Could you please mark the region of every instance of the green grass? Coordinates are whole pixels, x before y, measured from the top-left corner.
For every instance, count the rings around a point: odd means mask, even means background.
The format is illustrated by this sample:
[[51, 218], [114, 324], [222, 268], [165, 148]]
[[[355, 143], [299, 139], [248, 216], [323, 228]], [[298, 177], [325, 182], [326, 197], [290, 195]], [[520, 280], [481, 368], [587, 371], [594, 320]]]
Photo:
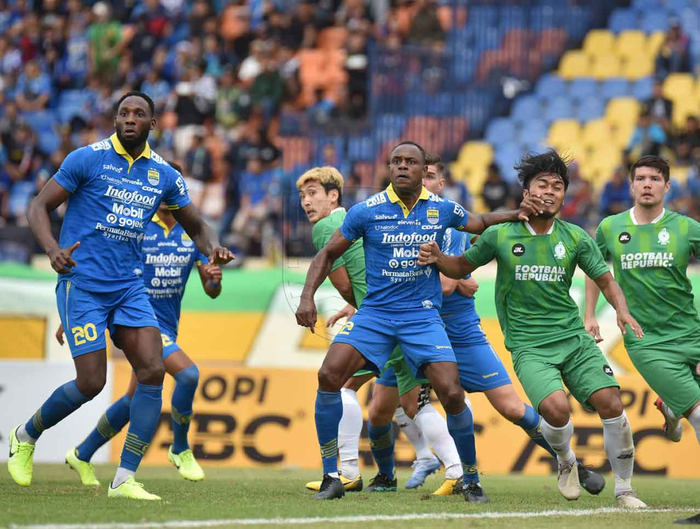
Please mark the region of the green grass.
[[[321, 517], [382, 514], [512, 512], [538, 512], [547, 510], [592, 509], [615, 506], [612, 489], [612, 476], [607, 476], [608, 485], [599, 498], [584, 494], [578, 502], [567, 502], [558, 494], [554, 477], [486, 476], [481, 479], [493, 503], [486, 506], [467, 505], [461, 496], [431, 498], [428, 493], [439, 486], [441, 477], [431, 476], [423, 488], [412, 491], [401, 490], [397, 493], [351, 493], [342, 501], [318, 502], [311, 500], [311, 493], [304, 488], [305, 482], [319, 477], [317, 472], [292, 470], [206, 469], [207, 479], [200, 483], [184, 482], [172, 468], [142, 468], [138, 476], [148, 490], [162, 496], [165, 501], [152, 503], [107, 499], [106, 486], [115, 471], [112, 465], [97, 466], [97, 476], [104, 483], [101, 489], [84, 488], [66, 465], [35, 465], [34, 482], [30, 488], [17, 487], [4, 470], [0, 478], [0, 527], [16, 524], [139, 522], [249, 518]], [[590, 516], [563, 516], [543, 518], [464, 519], [363, 522], [384, 528], [417, 527], [441, 528], [446, 527], [596, 527], [604, 524], [622, 528], [666, 524], [693, 514], [682, 512], [638, 514], [615, 513]], [[635, 477], [634, 484], [640, 497], [653, 508], [700, 508], [700, 481]], [[335, 523], [332, 527], [356, 527], [361, 524]], [[405, 483], [409, 473], [401, 472], [398, 483]], [[372, 475], [365, 473], [365, 484]], [[322, 527], [329, 524], [317, 524], [312, 527]]]

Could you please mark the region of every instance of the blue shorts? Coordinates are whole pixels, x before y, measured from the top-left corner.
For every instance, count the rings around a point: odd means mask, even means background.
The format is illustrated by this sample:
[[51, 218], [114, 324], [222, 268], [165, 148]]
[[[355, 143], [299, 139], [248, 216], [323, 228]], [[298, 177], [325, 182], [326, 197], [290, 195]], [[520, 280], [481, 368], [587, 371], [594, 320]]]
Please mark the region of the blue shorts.
[[161, 334], [163, 349], [163, 360], [164, 360], [173, 353], [182, 349], [176, 342], [177, 338], [177, 333], [173, 333], [172, 331], [168, 330], [161, 326]]
[[459, 370], [460, 382], [464, 390], [468, 392], [481, 392], [511, 383], [510, 378], [502, 362], [491, 346], [481, 328], [479, 324], [472, 324], [466, 333], [464, 327], [460, 331], [463, 336], [468, 336], [469, 340], [467, 343], [454, 343], [453, 347]]
[[405, 361], [413, 375], [423, 379], [422, 367], [427, 364], [438, 362], [455, 362], [456, 359], [441, 319], [436, 311], [426, 314], [423, 319], [409, 320], [398, 320], [385, 317], [361, 308], [345, 325], [337, 334], [333, 343], [348, 343], [365, 357], [368, 365], [364, 368], [380, 374], [396, 346], [399, 345], [402, 349]]
[[56, 290], [58, 311], [73, 358], [78, 356], [106, 348], [105, 330], [109, 328], [111, 336], [114, 336], [115, 326], [142, 327], [152, 326], [158, 328], [158, 323], [145, 288], [142, 283], [114, 292], [91, 292], [81, 289], [66, 279], [57, 284]]

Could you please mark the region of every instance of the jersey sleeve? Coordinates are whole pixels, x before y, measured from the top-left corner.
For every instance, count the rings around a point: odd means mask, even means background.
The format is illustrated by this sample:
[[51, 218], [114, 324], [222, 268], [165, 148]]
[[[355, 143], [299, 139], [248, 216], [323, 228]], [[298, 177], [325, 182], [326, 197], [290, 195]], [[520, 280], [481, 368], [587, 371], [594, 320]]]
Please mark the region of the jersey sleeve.
[[693, 256], [700, 259], [700, 224], [695, 220], [691, 218], [688, 218], [688, 237], [690, 250]]
[[587, 276], [594, 280], [610, 271], [597, 244], [593, 240], [587, 233], [581, 230], [581, 235], [578, 246], [577, 260], [580, 267]]
[[467, 249], [470, 245], [468, 236], [465, 234], [459, 233], [451, 229], [447, 230], [443, 239], [442, 248], [442, 253], [451, 256], [458, 256], [464, 254]]
[[468, 262], [477, 267], [483, 266], [493, 260], [497, 254], [498, 230], [497, 226], [492, 226], [486, 229], [473, 246], [472, 246], [463, 254]]
[[[317, 251], [319, 251], [328, 244], [334, 232], [333, 226], [329, 222], [325, 222], [326, 219], [323, 219], [314, 225], [312, 232], [313, 243]], [[345, 265], [344, 258], [341, 256], [334, 261], [331, 272], [332, 272]]]
[[195, 260], [195, 264], [198, 266], [209, 264], [209, 262], [208, 257], [203, 254], [198, 248], [196, 251]]
[[595, 241], [604, 259], [608, 260], [610, 257], [610, 252], [608, 247], [604, 229], [603, 222], [601, 222], [596, 231]]
[[363, 237], [365, 233], [367, 220], [367, 206], [363, 203], [359, 203], [350, 208], [340, 228], [341, 235], [346, 239], [350, 241], [354, 241]]
[[167, 205], [170, 210], [180, 209], [190, 204], [191, 201], [188, 194], [187, 186], [184, 179], [180, 173], [169, 167], [168, 170], [169, 182], [162, 199], [163, 203]]
[[92, 164], [90, 163], [94, 156], [94, 151], [88, 147], [84, 147], [71, 152], [65, 159], [54, 176], [54, 180], [62, 187], [70, 193], [74, 193], [80, 185], [88, 176], [89, 168]]
[[448, 210], [449, 226], [461, 231], [465, 230], [468, 222], [468, 213], [461, 205], [456, 202], [450, 200], [446, 200], [445, 203]]

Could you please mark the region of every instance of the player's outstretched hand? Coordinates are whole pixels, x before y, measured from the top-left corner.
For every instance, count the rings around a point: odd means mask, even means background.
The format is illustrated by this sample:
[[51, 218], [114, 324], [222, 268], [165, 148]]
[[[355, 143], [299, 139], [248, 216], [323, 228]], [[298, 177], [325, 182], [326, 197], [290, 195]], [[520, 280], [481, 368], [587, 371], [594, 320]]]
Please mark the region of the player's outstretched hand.
[[59, 326], [56, 331], [55, 336], [59, 344], [62, 346], [64, 345], [64, 330], [62, 324], [59, 324]]
[[341, 319], [345, 318], [350, 319], [356, 312], [355, 308], [351, 305], [347, 304], [343, 309], [339, 311], [327, 320], [326, 327], [329, 328]]
[[638, 322], [633, 318], [629, 312], [622, 314], [618, 313], [617, 319], [617, 323], [623, 335], [627, 334], [626, 326], [629, 326], [632, 330], [637, 338], [641, 338], [644, 336], [644, 332]]
[[423, 244], [420, 247], [419, 255], [418, 260], [418, 264], [423, 266], [436, 263], [441, 254], [440, 249], [435, 241], [431, 241], [431, 242]]
[[213, 253], [208, 257], [211, 264], [219, 265], [223, 265], [235, 259], [234, 255], [229, 249], [224, 247], [219, 246], [213, 249]]
[[543, 213], [544, 201], [539, 197], [531, 195], [524, 198], [519, 206], [518, 217], [521, 221], [529, 221], [533, 217]]
[[74, 250], [81, 246], [79, 241], [66, 248], [59, 248], [48, 253], [52, 267], [57, 273], [61, 274], [70, 273], [72, 268], [78, 266], [71, 256]]
[[317, 313], [315, 304], [313, 299], [302, 297], [298, 308], [296, 312], [296, 319], [298, 325], [309, 328], [313, 334], [315, 332], [315, 326], [317, 319]]
[[604, 340], [601, 335], [599, 325], [596, 318], [585, 318], [584, 324], [585, 328], [589, 335], [593, 337], [596, 343], [600, 343]]
[[210, 281], [214, 282], [216, 284], [220, 284], [222, 280], [222, 270], [218, 265], [214, 264], [206, 265], [206, 272], [208, 277]]

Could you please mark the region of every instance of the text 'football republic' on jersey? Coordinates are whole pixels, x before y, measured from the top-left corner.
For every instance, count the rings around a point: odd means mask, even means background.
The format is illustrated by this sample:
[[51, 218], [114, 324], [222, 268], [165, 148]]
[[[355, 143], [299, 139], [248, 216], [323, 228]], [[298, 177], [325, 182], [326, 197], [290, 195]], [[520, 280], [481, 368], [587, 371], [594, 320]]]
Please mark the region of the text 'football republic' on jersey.
[[[342, 256], [335, 260], [332, 268], [332, 272], [343, 266], [346, 268], [352, 287], [358, 309], [367, 294], [367, 286], [365, 276], [365, 257], [361, 239], [357, 239], [351, 246]], [[346, 210], [341, 207], [335, 209], [327, 216], [319, 221], [313, 226], [312, 235], [314, 245], [317, 251], [319, 251], [326, 246], [334, 233], [340, 228], [346, 216]]]
[[183, 208], [190, 203], [185, 182], [181, 175], [147, 145], [142, 154], [134, 161], [113, 134], [110, 138], [70, 152], [53, 178], [56, 182], [70, 193], [59, 241], [61, 248], [68, 247], [79, 241], [80, 245], [71, 255], [78, 265], [70, 273], [60, 275], [59, 280], [67, 279], [86, 291], [104, 292], [125, 289], [141, 281], [141, 245], [147, 225], [162, 201], [171, 209]]
[[692, 219], [671, 211], [664, 211], [660, 217], [650, 224], [638, 225], [632, 209], [606, 218], [597, 227], [596, 241], [603, 255], [612, 260], [615, 277], [625, 295], [631, 313], [641, 326], [645, 334], [642, 340], [633, 339], [631, 332], [624, 337], [627, 348], [642, 347], [676, 339], [700, 332], [700, 320], [694, 301], [691, 283], [686, 273], [690, 256], [700, 256], [700, 224]]
[[495, 258], [498, 262], [495, 301], [500, 324], [504, 334], [506, 347], [512, 352], [524, 351], [531, 347], [553, 342], [585, 332], [578, 306], [571, 297], [569, 291], [577, 264], [591, 278], [595, 279], [610, 271], [593, 239], [582, 228], [557, 219], [547, 234], [537, 235], [527, 222], [510, 222], [489, 227], [474, 245], [464, 254], [466, 259], [475, 266], [482, 266]]
[[368, 293], [361, 307], [390, 319], [418, 319], [431, 316], [440, 308], [442, 297], [439, 274], [435, 265], [423, 266], [418, 265], [419, 248], [423, 244], [433, 241], [442, 246], [444, 234], [448, 228], [464, 229], [468, 221], [467, 213], [462, 206], [453, 201], [440, 198], [423, 188], [418, 200], [410, 211], [406, 207], [390, 185], [385, 190], [352, 207], [348, 212], [340, 229], [342, 236], [351, 241], [363, 239]]
[[161, 330], [172, 336], [177, 336], [182, 300], [189, 275], [194, 265], [207, 264], [209, 259], [201, 253], [181, 225], [175, 224], [170, 231], [156, 214], [148, 225], [143, 239], [142, 256], [143, 280]]

